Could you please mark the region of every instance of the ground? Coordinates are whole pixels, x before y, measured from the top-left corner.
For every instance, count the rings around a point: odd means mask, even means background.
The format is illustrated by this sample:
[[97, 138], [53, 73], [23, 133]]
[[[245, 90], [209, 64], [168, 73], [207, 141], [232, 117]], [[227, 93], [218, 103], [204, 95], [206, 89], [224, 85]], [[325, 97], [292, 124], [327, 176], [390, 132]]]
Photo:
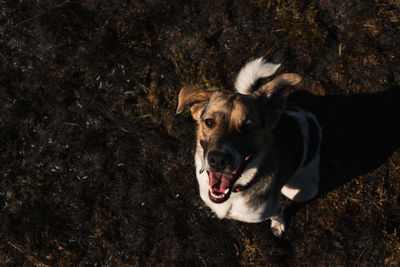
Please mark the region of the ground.
[[[121, 266], [398, 266], [400, 262], [400, 134], [398, 128], [399, 117], [400, 52], [400, 5], [397, 0], [311, 1], [145, 1], [74, 1], [45, 0], [41, 1], [0, 1], [0, 264], [11, 266], [82, 266], [86, 265]], [[282, 65], [280, 72], [293, 72], [301, 75], [303, 80], [289, 100], [313, 111], [323, 126], [323, 134], [320, 193], [317, 198], [303, 205], [296, 205], [281, 197], [289, 227], [283, 239], [274, 238], [269, 230], [269, 222], [251, 224], [217, 219], [200, 200], [193, 165], [195, 125], [189, 114], [175, 115], [178, 90], [188, 84], [232, 90], [235, 76], [244, 63], [259, 56]]]

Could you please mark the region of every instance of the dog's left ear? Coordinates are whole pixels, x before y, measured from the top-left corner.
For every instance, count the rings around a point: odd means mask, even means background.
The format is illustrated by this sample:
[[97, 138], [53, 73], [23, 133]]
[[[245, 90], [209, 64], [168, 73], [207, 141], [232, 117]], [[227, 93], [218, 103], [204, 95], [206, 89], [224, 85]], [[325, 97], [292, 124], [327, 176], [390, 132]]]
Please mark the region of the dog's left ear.
[[185, 107], [189, 104], [192, 116], [195, 120], [199, 120], [200, 112], [204, 106], [209, 100], [212, 93], [212, 91], [206, 90], [200, 87], [191, 85], [192, 86], [186, 86], [181, 89], [179, 95], [178, 100], [178, 104], [176, 114], [182, 113]]
[[257, 90], [253, 93], [253, 97], [255, 97], [261, 104], [265, 113], [266, 120], [268, 125], [273, 128], [278, 122], [280, 117], [284, 111], [286, 106], [286, 101], [288, 96], [290, 92], [290, 87], [298, 84], [301, 80], [301, 76], [297, 74], [291, 73], [285, 73], [279, 75], [271, 81], [262, 86]]

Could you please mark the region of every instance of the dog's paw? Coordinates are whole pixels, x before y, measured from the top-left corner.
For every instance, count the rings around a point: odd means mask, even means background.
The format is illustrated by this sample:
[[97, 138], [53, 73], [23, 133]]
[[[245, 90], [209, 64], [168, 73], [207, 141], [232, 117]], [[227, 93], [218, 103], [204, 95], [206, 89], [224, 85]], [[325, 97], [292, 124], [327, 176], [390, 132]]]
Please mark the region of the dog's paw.
[[285, 232], [286, 228], [283, 218], [280, 218], [276, 219], [272, 219], [271, 222], [271, 231], [273, 235], [280, 238], [283, 234]]

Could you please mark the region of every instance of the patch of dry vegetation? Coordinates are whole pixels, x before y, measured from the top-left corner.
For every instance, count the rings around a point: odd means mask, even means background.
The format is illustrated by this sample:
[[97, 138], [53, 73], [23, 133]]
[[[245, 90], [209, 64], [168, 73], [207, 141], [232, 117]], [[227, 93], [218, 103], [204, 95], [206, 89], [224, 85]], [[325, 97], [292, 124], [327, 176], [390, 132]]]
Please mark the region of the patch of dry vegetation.
[[[0, 244], [0, 264], [28, 266], [103, 265], [132, 266], [156, 265], [277, 266], [396, 266], [400, 264], [400, 158], [397, 134], [398, 108], [399, 72], [399, 27], [400, 7], [398, 1], [305, 1], [140, 1], [48, 1], [0, 3], [0, 152]], [[283, 239], [276, 239], [269, 233], [269, 223], [251, 224], [216, 219], [200, 200], [193, 170], [194, 126], [190, 115], [175, 116], [177, 94], [182, 85], [193, 84], [231, 90], [236, 73], [247, 60], [265, 55], [269, 60], [282, 63], [282, 70], [302, 74], [303, 81], [299, 88], [321, 96], [340, 95], [345, 98], [318, 98], [316, 102], [303, 101], [324, 123], [323, 182], [320, 197], [299, 207], [282, 198], [288, 214], [289, 228]], [[376, 94], [363, 104], [350, 95]], [[391, 94], [382, 96], [376, 93], [390, 90]]]

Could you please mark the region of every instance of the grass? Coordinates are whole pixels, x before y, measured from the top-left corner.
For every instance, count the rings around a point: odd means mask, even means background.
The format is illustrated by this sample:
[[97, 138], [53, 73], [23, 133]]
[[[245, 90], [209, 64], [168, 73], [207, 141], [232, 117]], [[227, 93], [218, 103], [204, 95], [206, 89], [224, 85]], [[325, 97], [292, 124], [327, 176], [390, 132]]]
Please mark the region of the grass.
[[[254, 1], [245, 4], [240, 1], [202, 1], [195, 3], [148, 1], [132, 3], [128, 1], [62, 1], [58, 4], [47, 1], [17, 3], [0, 6], [5, 19], [0, 26], [0, 58], [1, 64], [0, 87], [0, 171], [0, 264], [23, 266], [109, 265], [122, 266], [166, 265], [171, 266], [396, 266], [400, 264], [400, 239], [399, 234], [400, 154], [394, 137], [397, 105], [393, 97], [382, 104], [377, 93], [397, 88], [399, 81], [398, 52], [400, 11], [397, 1], [346, 2], [340, 5], [333, 1]], [[280, 240], [270, 234], [269, 223], [251, 224], [216, 219], [200, 199], [193, 169], [194, 132], [195, 126], [189, 115], [175, 115], [177, 96], [180, 88], [188, 83], [231, 91], [237, 71], [250, 59], [265, 55], [270, 61], [283, 63], [280, 72], [296, 72], [304, 78], [298, 88], [326, 97], [317, 99], [323, 121], [333, 122], [324, 129], [327, 151], [324, 155], [324, 177], [337, 185], [310, 203], [297, 208], [282, 197], [283, 206], [290, 212], [288, 233]], [[325, 101], [331, 94], [348, 97], [325, 113]], [[348, 105], [360, 93], [371, 94], [374, 98], [364, 106], [360, 104]], [[391, 148], [390, 153], [374, 153], [384, 146]], [[359, 139], [368, 145], [357, 147]], [[370, 155], [376, 164], [367, 164]], [[358, 120], [350, 120], [355, 113]]]

